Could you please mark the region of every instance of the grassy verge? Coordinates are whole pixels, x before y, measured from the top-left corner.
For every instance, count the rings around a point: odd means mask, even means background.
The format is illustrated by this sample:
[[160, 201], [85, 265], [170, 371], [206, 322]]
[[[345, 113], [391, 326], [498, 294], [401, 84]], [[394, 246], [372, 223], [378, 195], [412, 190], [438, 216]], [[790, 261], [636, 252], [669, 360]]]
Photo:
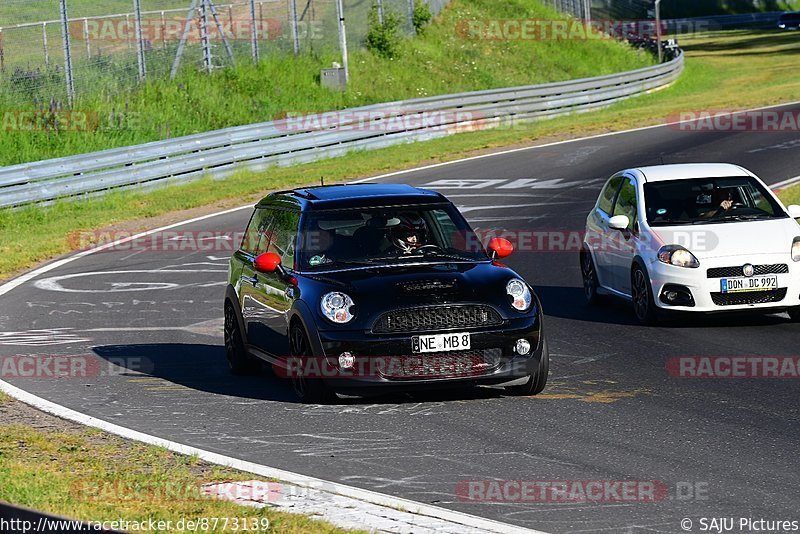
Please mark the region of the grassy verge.
[[784, 203], [784, 204], [789, 205], [793, 204], [800, 205], [800, 185], [795, 185], [780, 192], [779, 196]]
[[[318, 81], [320, 70], [339, 58], [333, 53], [304, 54], [296, 58], [290, 54], [266, 52], [257, 67], [242, 60], [238, 66], [207, 75], [188, 66], [175, 82], [163, 77], [133, 89], [120, 86], [114, 75], [116, 67], [114, 55], [81, 67], [80, 82], [96, 88], [83, 92], [73, 108], [89, 115], [89, 131], [38, 132], [24, 131], [5, 125], [0, 130], [0, 166], [99, 150], [234, 126], [266, 121], [292, 113], [316, 112], [439, 94], [557, 81], [613, 73], [651, 65], [653, 58], [622, 43], [609, 40], [492, 40], [467, 38], [463, 30], [466, 20], [553, 19], [564, 18], [537, 0], [454, 0], [419, 37], [402, 40], [397, 54], [390, 59], [359, 48], [355, 42], [350, 59], [351, 80], [347, 93], [336, 93], [321, 87]], [[0, 89], [0, 109], [47, 108], [51, 95], [41, 94], [36, 105], [28, 91], [4, 94]]]
[[405, 145], [382, 150], [350, 154], [346, 157], [290, 168], [276, 168], [257, 174], [244, 172], [223, 182], [206, 180], [151, 192], [121, 192], [86, 201], [58, 203], [50, 207], [32, 207], [16, 211], [0, 211], [0, 279], [72, 249], [75, 240], [70, 238], [74, 233], [201, 206], [222, 207], [240, 204], [260, 197], [272, 189], [319, 182], [320, 175], [329, 183], [387, 171], [413, 167], [421, 163], [442, 161], [493, 148], [618, 130], [650, 124], [663, 124], [666, 118], [683, 111], [739, 109], [800, 100], [800, 80], [795, 74], [800, 45], [794, 35], [771, 32], [726, 32], [701, 36], [684, 42], [687, 53], [687, 69], [681, 80], [669, 89], [618, 104], [606, 110], [504, 129], [467, 133], [415, 145], [412, 151]]
[[[259, 509], [201, 496], [201, 484], [235, 481], [254, 480], [253, 475], [205, 463], [196, 458], [179, 455], [166, 450], [129, 441], [40, 413], [19, 403], [13, 402], [0, 407], [0, 499], [65, 517], [95, 521], [111, 521], [122, 519], [129, 521], [170, 520], [175, 524], [181, 519], [218, 518], [247, 518], [263, 527], [268, 519], [270, 532], [347, 532], [322, 521], [265, 508]], [[31, 419], [37, 423], [5, 423], [9, 419]], [[224, 532], [219, 526], [207, 532]], [[233, 531], [231, 521], [226, 532]], [[268, 531], [260, 528], [253, 531]]]

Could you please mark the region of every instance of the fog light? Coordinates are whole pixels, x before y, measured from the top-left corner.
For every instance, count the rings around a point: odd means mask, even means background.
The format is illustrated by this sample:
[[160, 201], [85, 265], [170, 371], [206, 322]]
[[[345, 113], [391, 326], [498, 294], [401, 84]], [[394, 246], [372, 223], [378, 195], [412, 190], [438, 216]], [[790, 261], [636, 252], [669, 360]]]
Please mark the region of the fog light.
[[665, 296], [669, 301], [674, 302], [678, 297], [678, 293], [674, 291], [667, 291], [669, 292], [665, 292]]
[[516, 341], [515, 351], [520, 355], [525, 355], [529, 354], [531, 349], [531, 345], [529, 341], [525, 339], [520, 339]]
[[343, 352], [339, 357], [339, 364], [340, 368], [345, 369], [349, 369], [353, 368], [355, 361], [355, 357], [349, 352]]

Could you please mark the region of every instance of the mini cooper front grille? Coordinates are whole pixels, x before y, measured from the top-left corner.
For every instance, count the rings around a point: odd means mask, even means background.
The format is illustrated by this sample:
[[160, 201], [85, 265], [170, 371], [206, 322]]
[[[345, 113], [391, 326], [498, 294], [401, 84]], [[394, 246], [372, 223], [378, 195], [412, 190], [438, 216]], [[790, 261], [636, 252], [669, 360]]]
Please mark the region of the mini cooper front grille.
[[[708, 269], [707, 274], [707, 278], [710, 278], [744, 277], [743, 266], [738, 266], [715, 268]], [[754, 265], [754, 276], [757, 276], [771, 274], [785, 274], [789, 272], [788, 264], [776, 264], [772, 265]]]
[[502, 324], [502, 319], [498, 313], [489, 306], [477, 305], [459, 305], [455, 306], [437, 306], [400, 310], [389, 312], [383, 315], [378, 319], [373, 327], [373, 333], [404, 333], [495, 326]]
[[715, 305], [722, 306], [749, 305], [754, 304], [761, 304], [779, 302], [783, 300], [787, 294], [787, 288], [782, 288], [772, 291], [756, 291], [733, 293], [711, 293], [712, 299]]
[[464, 378], [484, 376], [493, 372], [500, 366], [503, 352], [501, 348], [453, 352], [435, 353], [394, 357], [390, 358], [388, 364], [380, 368], [380, 375], [391, 380], [411, 380], [434, 379]]

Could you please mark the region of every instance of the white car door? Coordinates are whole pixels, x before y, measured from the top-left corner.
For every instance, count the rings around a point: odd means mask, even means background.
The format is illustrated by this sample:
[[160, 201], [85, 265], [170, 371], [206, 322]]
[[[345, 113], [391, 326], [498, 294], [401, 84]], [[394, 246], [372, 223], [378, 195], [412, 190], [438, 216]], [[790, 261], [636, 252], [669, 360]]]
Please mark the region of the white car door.
[[619, 175], [611, 178], [604, 187], [596, 205], [587, 222], [587, 232], [586, 241], [593, 253], [598, 280], [601, 286], [611, 289], [618, 290], [613, 275], [609, 244], [611, 239], [616, 238], [618, 231], [609, 228], [609, 221], [612, 216], [614, 203], [620, 186], [623, 181], [623, 176]]
[[608, 257], [613, 282], [617, 290], [627, 295], [631, 295], [631, 273], [632, 263], [637, 250], [636, 241], [639, 237], [639, 226], [638, 222], [639, 204], [637, 196], [638, 190], [638, 185], [634, 177], [625, 176], [615, 201], [612, 216], [625, 215], [630, 222], [626, 229], [618, 230], [610, 229], [614, 234], [610, 242]]

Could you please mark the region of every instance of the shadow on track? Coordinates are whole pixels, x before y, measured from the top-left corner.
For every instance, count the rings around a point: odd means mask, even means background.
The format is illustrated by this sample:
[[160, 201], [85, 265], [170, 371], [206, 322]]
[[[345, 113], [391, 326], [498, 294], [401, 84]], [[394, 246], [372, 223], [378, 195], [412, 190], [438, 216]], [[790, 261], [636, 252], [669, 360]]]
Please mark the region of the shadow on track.
[[[619, 298], [607, 297], [597, 306], [588, 306], [582, 287], [546, 286], [537, 286], [535, 289], [541, 300], [546, 316], [592, 323], [639, 326], [630, 304]], [[751, 326], [771, 326], [791, 324], [784, 315], [759, 313], [737, 312], [716, 314], [666, 313], [658, 326], [679, 329], [717, 328]]]
[[[299, 403], [289, 381], [276, 377], [268, 364], [263, 363], [260, 373], [250, 376], [236, 376], [231, 374], [225, 359], [224, 347], [217, 345], [169, 343], [153, 343], [97, 346], [91, 349], [100, 357], [114, 364], [129, 369], [131, 376], [151, 376], [195, 390], [221, 395], [251, 399], [290, 403]], [[497, 398], [503, 396], [502, 390], [488, 387], [456, 387], [436, 391], [394, 392], [363, 397], [345, 397], [340, 399], [339, 404], [349, 405], [358, 404], [401, 404], [415, 402], [453, 402]]]

